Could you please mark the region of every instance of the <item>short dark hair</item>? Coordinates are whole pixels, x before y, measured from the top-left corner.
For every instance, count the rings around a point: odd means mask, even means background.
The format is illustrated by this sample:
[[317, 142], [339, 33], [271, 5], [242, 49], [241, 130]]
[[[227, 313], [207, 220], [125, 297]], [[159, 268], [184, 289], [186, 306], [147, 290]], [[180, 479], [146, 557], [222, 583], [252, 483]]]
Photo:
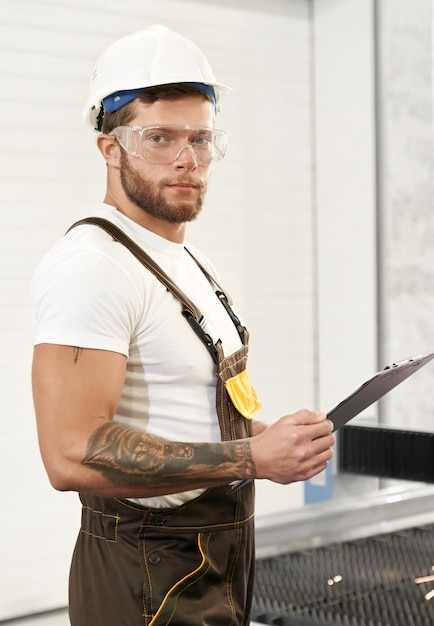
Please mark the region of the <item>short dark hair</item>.
[[172, 84], [156, 86], [147, 88], [134, 100], [112, 113], [102, 112], [102, 121], [100, 122], [101, 132], [108, 134], [115, 128], [119, 126], [128, 125], [135, 113], [135, 103], [137, 100], [145, 103], [153, 103], [159, 100], [177, 100], [189, 95], [198, 96], [211, 100], [203, 91], [193, 86], [180, 83], [181, 84]]

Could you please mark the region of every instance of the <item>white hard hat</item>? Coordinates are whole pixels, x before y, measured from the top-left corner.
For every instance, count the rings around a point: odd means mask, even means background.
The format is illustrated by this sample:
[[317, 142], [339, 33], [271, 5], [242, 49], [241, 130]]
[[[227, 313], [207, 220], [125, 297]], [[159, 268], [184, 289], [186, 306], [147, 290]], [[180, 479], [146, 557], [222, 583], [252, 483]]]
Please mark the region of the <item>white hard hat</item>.
[[83, 110], [83, 119], [95, 129], [103, 100], [113, 94], [131, 90], [134, 97], [138, 95], [133, 90], [142, 90], [148, 87], [177, 83], [191, 83], [200, 84], [212, 91], [215, 96], [216, 108], [224, 92], [231, 91], [229, 87], [217, 82], [208, 61], [203, 53], [194, 43], [166, 27], [159, 25], [152, 25], [145, 29], [121, 38], [109, 46], [101, 55], [97, 61], [89, 85], [89, 98]]

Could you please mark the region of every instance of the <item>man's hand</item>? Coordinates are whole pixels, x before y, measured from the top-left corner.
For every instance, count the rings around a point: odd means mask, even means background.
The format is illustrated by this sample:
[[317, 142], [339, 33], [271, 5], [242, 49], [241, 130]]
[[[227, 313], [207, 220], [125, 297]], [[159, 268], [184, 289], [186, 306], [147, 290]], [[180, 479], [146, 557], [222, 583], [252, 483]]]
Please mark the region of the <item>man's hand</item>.
[[304, 409], [292, 414], [286, 415], [251, 439], [251, 450], [253, 461], [256, 467], [256, 477], [268, 479], [278, 483], [287, 484], [293, 482], [307, 480], [325, 469], [332, 456], [332, 447], [336, 440], [332, 433], [333, 425], [331, 421], [326, 419], [326, 414]]

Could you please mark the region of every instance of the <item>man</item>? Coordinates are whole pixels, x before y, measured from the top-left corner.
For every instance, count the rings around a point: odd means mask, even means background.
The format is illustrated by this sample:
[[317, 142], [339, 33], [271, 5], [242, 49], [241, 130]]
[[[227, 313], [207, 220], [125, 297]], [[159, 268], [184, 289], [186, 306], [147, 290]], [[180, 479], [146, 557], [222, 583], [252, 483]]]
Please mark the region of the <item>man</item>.
[[[72, 563], [70, 581], [70, 615], [72, 626], [248, 625], [253, 578], [253, 479], [265, 478], [282, 484], [308, 479], [324, 469], [332, 455], [332, 426], [323, 413], [305, 410], [283, 417], [269, 427], [251, 418], [260, 405], [246, 371], [248, 332], [233, 310], [207, 259], [184, 243], [186, 226], [201, 210], [213, 162], [224, 156], [226, 133], [213, 127], [224, 86], [216, 81], [205, 57], [193, 43], [161, 26], [153, 26], [113, 43], [99, 59], [93, 76], [85, 116], [100, 131], [96, 143], [107, 165], [107, 189], [104, 202], [91, 219], [75, 226], [50, 251], [37, 270], [33, 279], [34, 337], [33, 389], [41, 452], [51, 482], [56, 489], [78, 491], [83, 504], [82, 524]], [[240, 489], [229, 488], [238, 481], [247, 481]]]

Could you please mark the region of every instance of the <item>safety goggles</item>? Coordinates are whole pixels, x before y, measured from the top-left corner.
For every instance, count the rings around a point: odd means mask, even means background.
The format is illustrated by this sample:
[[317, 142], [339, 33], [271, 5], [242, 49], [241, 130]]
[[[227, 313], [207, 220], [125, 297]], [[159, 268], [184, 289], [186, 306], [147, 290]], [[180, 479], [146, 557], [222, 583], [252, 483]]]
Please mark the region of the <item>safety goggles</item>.
[[162, 125], [149, 127], [137, 126], [119, 126], [112, 130], [110, 134], [115, 137], [121, 146], [130, 154], [153, 164], [170, 164], [178, 159], [182, 151], [188, 147], [193, 153], [198, 165], [208, 165], [214, 160], [222, 159], [225, 154], [227, 142], [227, 135], [225, 131], [203, 127], [191, 126]]

